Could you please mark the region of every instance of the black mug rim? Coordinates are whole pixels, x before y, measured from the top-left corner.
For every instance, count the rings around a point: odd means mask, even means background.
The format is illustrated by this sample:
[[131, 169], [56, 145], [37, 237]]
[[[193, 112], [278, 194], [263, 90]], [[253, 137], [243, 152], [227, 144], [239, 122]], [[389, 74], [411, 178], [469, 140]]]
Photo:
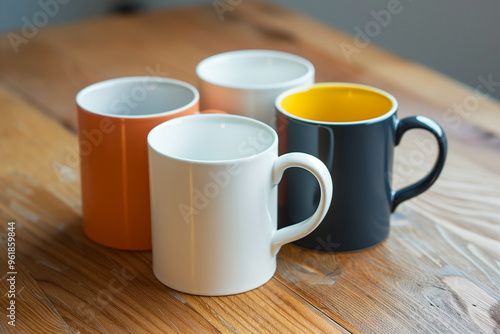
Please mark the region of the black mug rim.
[[[276, 110], [285, 116], [294, 120], [312, 124], [344, 126], [355, 125], [367, 125], [381, 122], [396, 114], [398, 107], [398, 103], [395, 97], [391, 94], [381, 89], [371, 86], [362, 84], [343, 82], [321, 82], [310, 85], [293, 88], [287, 90], [278, 95], [278, 96], [275, 100], [275, 106]], [[305, 118], [294, 115], [284, 109], [281, 104], [283, 100], [287, 97], [300, 92], [305, 92], [311, 89], [322, 86], [336, 88], [334, 87], [342, 88], [349, 87], [372, 92], [383, 96], [390, 100], [392, 104], [391, 109], [382, 115], [372, 118], [356, 121], [337, 122], [319, 121]]]

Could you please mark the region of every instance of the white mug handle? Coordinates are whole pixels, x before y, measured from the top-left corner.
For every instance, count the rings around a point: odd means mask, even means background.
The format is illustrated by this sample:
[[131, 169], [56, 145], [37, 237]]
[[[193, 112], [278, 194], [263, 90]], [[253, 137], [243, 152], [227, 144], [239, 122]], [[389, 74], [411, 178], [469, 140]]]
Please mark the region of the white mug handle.
[[321, 222], [327, 213], [332, 201], [333, 191], [333, 185], [330, 173], [322, 161], [313, 156], [303, 153], [294, 152], [296, 153], [288, 153], [278, 157], [274, 163], [272, 179], [274, 186], [279, 183], [285, 170], [291, 167], [299, 167], [307, 170], [315, 176], [319, 183], [321, 194], [319, 203], [317, 208], [313, 215], [307, 219], [303, 221], [277, 230], [274, 234], [272, 239], [271, 250], [272, 256], [275, 256], [283, 245], [299, 239], [311, 233]]

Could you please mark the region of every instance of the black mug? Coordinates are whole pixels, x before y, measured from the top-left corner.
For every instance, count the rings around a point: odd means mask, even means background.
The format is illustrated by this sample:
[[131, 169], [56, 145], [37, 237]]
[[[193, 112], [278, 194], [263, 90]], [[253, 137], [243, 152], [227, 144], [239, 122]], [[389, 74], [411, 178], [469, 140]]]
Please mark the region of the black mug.
[[[311, 86], [287, 90], [277, 97], [275, 104], [277, 111], [277, 127], [280, 143], [280, 154], [291, 152], [304, 152], [317, 157], [325, 163], [331, 173], [334, 185], [334, 196], [328, 213], [319, 227], [306, 237], [294, 243], [300, 246], [311, 249], [334, 252], [360, 250], [377, 244], [387, 238], [390, 228], [390, 215], [400, 203], [424, 192], [436, 181], [444, 165], [447, 152], [447, 141], [442, 128], [434, 121], [422, 115], [397, 120], [398, 103], [392, 95], [382, 90], [365, 85], [346, 83], [318, 83]], [[398, 145], [404, 133], [411, 129], [423, 129], [431, 132], [436, 139], [439, 150], [437, 159], [432, 169], [423, 179], [395, 192], [391, 187], [394, 147]], [[287, 226], [304, 220], [315, 211], [319, 198], [319, 187], [315, 179], [301, 170], [293, 168], [288, 170], [280, 189], [280, 226]]]

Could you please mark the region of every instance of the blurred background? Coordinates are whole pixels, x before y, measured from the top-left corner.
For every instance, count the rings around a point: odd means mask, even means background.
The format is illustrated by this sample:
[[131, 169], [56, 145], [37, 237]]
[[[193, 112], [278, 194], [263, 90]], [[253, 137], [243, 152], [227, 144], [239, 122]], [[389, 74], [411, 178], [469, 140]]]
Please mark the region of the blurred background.
[[[426, 65], [474, 88], [481, 84], [481, 80], [489, 78], [500, 86], [500, 1], [492, 0], [475, 1], [469, 0], [365, 0], [351, 1], [329, 0], [272, 0], [272, 1], [300, 12], [352, 35], [368, 34], [369, 41], [404, 57]], [[48, 24], [57, 24], [116, 13], [140, 10], [152, 10], [198, 3], [213, 3], [217, 1], [225, 1], [229, 3], [240, 3], [247, 0], [85, 0], [40, 0], [36, 1], [0, 0], [0, 33], [7, 33], [21, 29], [26, 20], [32, 21], [36, 13], [54, 1], [61, 4], [57, 14], [50, 18]], [[397, 3], [397, 13], [388, 18], [381, 14], [392, 6], [396, 8]], [[500, 100], [500, 89], [495, 89], [491, 95]], [[378, 28], [369, 22], [379, 22]]]

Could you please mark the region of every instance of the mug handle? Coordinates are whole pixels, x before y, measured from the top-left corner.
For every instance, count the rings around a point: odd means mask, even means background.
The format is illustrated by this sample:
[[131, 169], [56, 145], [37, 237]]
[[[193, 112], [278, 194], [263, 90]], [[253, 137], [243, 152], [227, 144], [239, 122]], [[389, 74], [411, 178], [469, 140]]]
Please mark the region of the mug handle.
[[327, 213], [332, 201], [333, 191], [333, 185], [330, 173], [322, 161], [313, 156], [303, 153], [295, 152], [285, 154], [277, 158], [273, 165], [272, 178], [273, 185], [277, 186], [281, 179], [285, 170], [291, 167], [299, 167], [305, 169], [314, 175], [318, 181], [321, 193], [320, 200], [317, 208], [313, 215], [304, 221], [279, 229], [275, 232], [272, 238], [271, 251], [272, 256], [276, 255], [281, 247], [285, 244], [299, 239], [311, 233], [320, 223]]
[[392, 191], [392, 205], [391, 212], [394, 212], [397, 206], [403, 202], [424, 192], [436, 181], [442, 170], [444, 165], [447, 153], [447, 140], [443, 130], [436, 122], [429, 118], [424, 116], [415, 116], [405, 118], [399, 121], [396, 126], [396, 131], [395, 146], [399, 145], [401, 139], [405, 132], [411, 129], [423, 129], [432, 133], [436, 139], [439, 149], [438, 156], [432, 170], [423, 178], [413, 184], [396, 191]]

